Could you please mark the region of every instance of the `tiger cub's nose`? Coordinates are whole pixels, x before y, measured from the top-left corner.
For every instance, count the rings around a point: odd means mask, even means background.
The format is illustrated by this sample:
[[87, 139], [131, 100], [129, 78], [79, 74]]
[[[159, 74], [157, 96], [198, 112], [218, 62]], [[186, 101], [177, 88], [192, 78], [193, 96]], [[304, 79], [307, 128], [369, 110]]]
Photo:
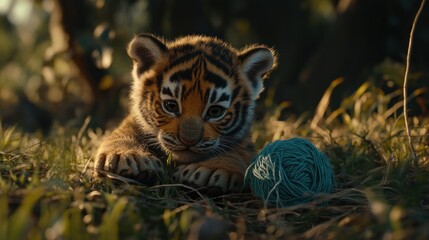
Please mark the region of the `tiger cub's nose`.
[[180, 122], [179, 129], [179, 139], [185, 146], [189, 147], [193, 146], [198, 143], [201, 139], [203, 132], [203, 123], [201, 119], [195, 118], [190, 117], [185, 119]]

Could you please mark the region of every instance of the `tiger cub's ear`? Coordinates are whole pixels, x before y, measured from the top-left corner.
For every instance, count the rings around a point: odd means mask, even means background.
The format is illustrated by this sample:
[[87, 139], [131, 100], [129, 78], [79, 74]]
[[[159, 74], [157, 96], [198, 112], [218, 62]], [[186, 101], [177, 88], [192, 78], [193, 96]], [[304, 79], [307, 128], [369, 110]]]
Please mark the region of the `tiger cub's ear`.
[[133, 59], [133, 70], [132, 74], [134, 79], [135, 80], [139, 79], [143, 73], [152, 67], [154, 63], [165, 57], [167, 54], [168, 49], [162, 40], [152, 35], [146, 34], [140, 34], [132, 39], [128, 46], [127, 51], [128, 55]]
[[247, 77], [250, 82], [253, 92], [253, 96], [255, 100], [263, 90], [263, 81], [269, 74], [277, 65], [277, 57], [275, 51], [265, 46], [258, 45], [256, 46], [251, 46], [244, 50], [239, 54], [239, 58], [241, 62], [241, 67], [244, 73]]

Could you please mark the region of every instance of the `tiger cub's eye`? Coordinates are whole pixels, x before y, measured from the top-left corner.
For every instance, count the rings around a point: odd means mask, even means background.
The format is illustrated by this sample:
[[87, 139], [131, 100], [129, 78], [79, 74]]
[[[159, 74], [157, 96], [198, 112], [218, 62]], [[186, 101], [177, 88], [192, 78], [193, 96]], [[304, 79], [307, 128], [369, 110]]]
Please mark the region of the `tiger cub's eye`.
[[218, 105], [214, 105], [209, 108], [206, 114], [206, 117], [209, 119], [217, 119], [223, 117], [224, 114], [226, 110], [224, 107]]
[[176, 115], [179, 114], [179, 106], [177, 102], [178, 101], [172, 100], [167, 100], [163, 102], [163, 107], [166, 112], [171, 113]]

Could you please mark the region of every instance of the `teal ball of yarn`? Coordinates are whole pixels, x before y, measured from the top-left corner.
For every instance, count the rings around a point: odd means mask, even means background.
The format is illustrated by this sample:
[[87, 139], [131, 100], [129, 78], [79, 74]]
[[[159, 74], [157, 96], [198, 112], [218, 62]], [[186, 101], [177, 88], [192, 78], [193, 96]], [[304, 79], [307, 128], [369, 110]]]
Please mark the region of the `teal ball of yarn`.
[[255, 157], [245, 173], [245, 184], [250, 187], [253, 193], [264, 200], [267, 206], [282, 207], [286, 207], [307, 202], [313, 200], [315, 196], [325, 193], [332, 193], [335, 184], [333, 171], [329, 161], [325, 154], [319, 151], [312, 143], [305, 139], [299, 138], [294, 138], [287, 140], [279, 140], [269, 144]]

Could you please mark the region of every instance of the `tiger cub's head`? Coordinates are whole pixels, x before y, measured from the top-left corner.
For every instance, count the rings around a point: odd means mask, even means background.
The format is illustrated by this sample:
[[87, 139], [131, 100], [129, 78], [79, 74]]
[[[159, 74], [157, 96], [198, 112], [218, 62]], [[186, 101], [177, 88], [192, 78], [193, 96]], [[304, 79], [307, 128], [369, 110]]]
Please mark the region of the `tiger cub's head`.
[[233, 148], [238, 143], [247, 136], [252, 121], [255, 102], [263, 88], [263, 80], [276, 65], [277, 60], [274, 50], [262, 45], [253, 45], [240, 51], [215, 38], [200, 36], [187, 36], [168, 42], [151, 35], [142, 34], [135, 37], [128, 46], [128, 54], [133, 60], [133, 82], [131, 94], [131, 112], [143, 130], [156, 136], [158, 142], [166, 152], [171, 153], [175, 161], [184, 162], [191, 162], [221, 154]]

